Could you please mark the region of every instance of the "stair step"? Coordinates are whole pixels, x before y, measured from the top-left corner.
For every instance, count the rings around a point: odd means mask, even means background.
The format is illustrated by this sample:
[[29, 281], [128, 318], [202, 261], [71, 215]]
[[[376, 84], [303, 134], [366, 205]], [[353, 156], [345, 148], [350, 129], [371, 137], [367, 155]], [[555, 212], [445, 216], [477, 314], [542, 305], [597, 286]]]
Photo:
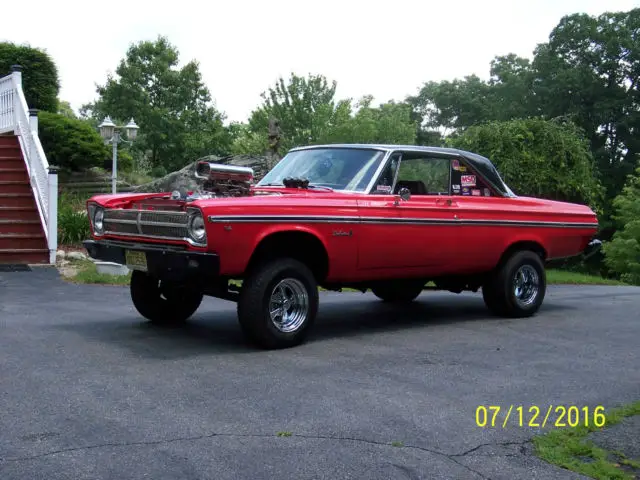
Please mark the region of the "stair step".
[[48, 249], [41, 249], [0, 249], [0, 263], [27, 264], [49, 264], [49, 253]]
[[11, 168], [5, 168], [0, 162], [0, 181], [28, 181], [28, 177], [27, 172], [25, 168], [19, 168], [15, 167]]
[[36, 208], [35, 201], [32, 193], [8, 193], [0, 192], [0, 206], [7, 207], [29, 207]]
[[39, 219], [35, 220], [16, 220], [0, 219], [0, 234], [43, 234], [43, 228]]
[[0, 206], [0, 220], [39, 220], [39, 214], [35, 206]]
[[46, 237], [42, 234], [7, 233], [0, 233], [0, 250], [7, 249], [42, 249], [47, 247]]
[[13, 135], [9, 136], [3, 135], [1, 136], [0, 137], [0, 146], [9, 145], [19, 145], [19, 143], [17, 137]]
[[12, 158], [6, 157], [3, 159], [0, 158], [0, 168], [20, 168], [26, 172], [26, 166], [22, 158], [18, 157]]
[[8, 156], [19, 155], [21, 154], [21, 150], [19, 145], [1, 145], [0, 143], [0, 156]]
[[28, 180], [23, 180], [19, 181], [11, 180], [8, 181], [0, 180], [0, 192], [7, 193], [30, 193], [31, 189], [30, 184]]

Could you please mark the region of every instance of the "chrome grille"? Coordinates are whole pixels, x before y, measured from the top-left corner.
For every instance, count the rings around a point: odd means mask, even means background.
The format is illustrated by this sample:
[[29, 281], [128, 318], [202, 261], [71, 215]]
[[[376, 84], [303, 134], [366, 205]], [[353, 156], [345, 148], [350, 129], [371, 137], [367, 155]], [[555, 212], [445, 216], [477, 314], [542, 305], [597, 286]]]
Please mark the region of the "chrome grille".
[[105, 234], [112, 234], [128, 236], [145, 237], [164, 239], [191, 241], [188, 232], [188, 222], [189, 216], [187, 212], [165, 211], [154, 210], [114, 209], [106, 209], [104, 215]]

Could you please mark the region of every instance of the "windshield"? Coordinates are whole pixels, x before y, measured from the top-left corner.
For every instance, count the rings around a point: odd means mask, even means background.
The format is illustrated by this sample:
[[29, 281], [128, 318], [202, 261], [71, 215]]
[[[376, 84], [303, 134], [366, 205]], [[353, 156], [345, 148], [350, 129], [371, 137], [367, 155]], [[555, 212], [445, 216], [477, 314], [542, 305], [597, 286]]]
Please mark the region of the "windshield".
[[384, 151], [369, 149], [343, 148], [319, 148], [289, 152], [257, 185], [259, 186], [274, 185], [282, 185], [285, 178], [301, 178], [309, 180], [309, 185], [329, 187], [336, 190], [365, 191], [385, 155]]

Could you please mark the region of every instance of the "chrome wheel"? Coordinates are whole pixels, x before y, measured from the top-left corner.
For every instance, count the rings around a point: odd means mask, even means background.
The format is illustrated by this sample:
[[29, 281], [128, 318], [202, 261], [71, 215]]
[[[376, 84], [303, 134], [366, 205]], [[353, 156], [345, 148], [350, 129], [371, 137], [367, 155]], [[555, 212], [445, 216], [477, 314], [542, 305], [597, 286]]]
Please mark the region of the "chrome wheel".
[[540, 288], [540, 276], [534, 267], [530, 265], [522, 265], [515, 273], [513, 284], [513, 291], [516, 303], [521, 307], [526, 307], [534, 303], [537, 299]]
[[299, 280], [292, 278], [285, 278], [278, 283], [272, 291], [269, 304], [269, 312], [272, 323], [280, 332], [287, 333], [295, 331], [305, 322], [309, 312], [309, 298], [304, 284]]

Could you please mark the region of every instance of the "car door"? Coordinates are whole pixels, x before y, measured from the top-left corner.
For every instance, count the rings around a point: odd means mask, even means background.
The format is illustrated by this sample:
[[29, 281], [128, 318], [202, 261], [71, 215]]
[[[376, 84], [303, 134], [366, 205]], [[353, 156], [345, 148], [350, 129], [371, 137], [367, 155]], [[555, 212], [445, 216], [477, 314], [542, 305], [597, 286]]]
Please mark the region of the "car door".
[[372, 189], [371, 194], [358, 198], [358, 212], [360, 219], [358, 242], [358, 268], [362, 271], [375, 271], [392, 269], [398, 266], [398, 252], [407, 241], [408, 227], [397, 221], [399, 213], [397, 209], [397, 196], [393, 196], [393, 184], [401, 156], [400, 152], [390, 156], [389, 160]]
[[457, 257], [459, 263], [468, 271], [482, 271], [494, 267], [506, 247], [505, 240], [510, 237], [509, 232], [513, 228], [507, 224], [502, 224], [498, 221], [502, 218], [505, 206], [508, 208], [509, 201], [498, 195], [479, 173], [474, 170], [461, 158], [452, 164], [452, 186], [457, 187], [453, 197], [458, 206], [458, 213], [460, 237], [469, 240], [464, 242]]
[[451, 157], [446, 155], [432, 155], [419, 152], [403, 152], [393, 192], [400, 195], [406, 188], [410, 195], [407, 200], [401, 200], [396, 207], [403, 221], [407, 227], [406, 234], [408, 238], [405, 251], [402, 255], [404, 263], [410, 264], [415, 268], [423, 269], [425, 273], [435, 275], [446, 272], [449, 267], [456, 262], [459, 246], [458, 205], [451, 193]]
[[[359, 248], [359, 269], [388, 269], [413, 275], [418, 274], [430, 275], [442, 272], [456, 255], [458, 242], [456, 227], [456, 204], [450, 193], [450, 158], [429, 156], [422, 152], [400, 151], [392, 155], [388, 167], [392, 170], [394, 181], [388, 185], [388, 173], [384, 171], [369, 197], [358, 202], [362, 233]], [[404, 187], [411, 193], [405, 200], [399, 194]]]

